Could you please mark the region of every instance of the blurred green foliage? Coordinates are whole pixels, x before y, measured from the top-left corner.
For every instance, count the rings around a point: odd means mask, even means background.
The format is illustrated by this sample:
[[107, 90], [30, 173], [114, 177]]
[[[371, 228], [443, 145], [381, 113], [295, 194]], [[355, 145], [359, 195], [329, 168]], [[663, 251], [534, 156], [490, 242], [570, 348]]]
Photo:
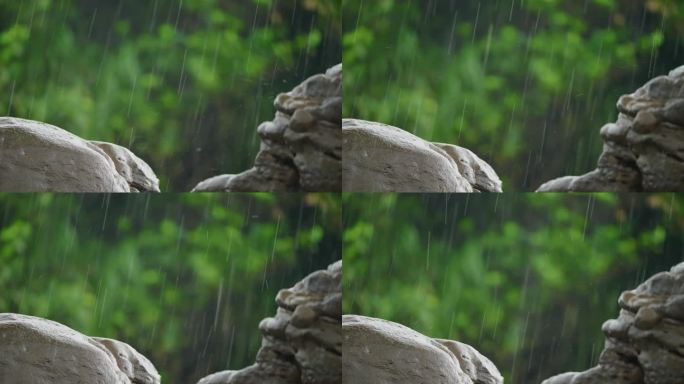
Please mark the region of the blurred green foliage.
[[51, 194], [19, 195], [0, 195], [0, 293], [0, 312], [15, 312], [53, 319], [88, 335], [115, 338], [129, 343], [149, 358], [159, 369], [165, 383], [192, 383], [207, 374], [230, 368], [238, 369], [252, 364], [261, 341], [258, 325], [261, 319], [276, 314], [275, 295], [280, 289], [289, 287], [314, 270], [324, 268], [341, 257], [340, 196], [323, 194], [277, 196], [272, 194], [232, 195], [55, 195]]
[[221, 173], [237, 173], [251, 166], [259, 145], [256, 128], [259, 123], [273, 118], [272, 100], [278, 93], [288, 91], [309, 76], [323, 71], [341, 60], [339, 5], [338, 0], [192, 0], [116, 1], [94, 0], [0, 0], [0, 114], [48, 122], [88, 139], [114, 142], [128, 147], [149, 163], [159, 176], [163, 190], [188, 191], [200, 180]]
[[504, 181], [504, 190], [529, 190], [552, 178], [585, 172], [594, 168], [601, 149], [600, 127], [616, 118], [615, 105], [620, 94], [630, 93], [654, 76], [663, 74], [684, 63], [684, 2], [676, 0], [598, 0], [576, 1], [539, 0], [516, 1], [406, 0], [342, 0], [345, 86], [344, 116], [378, 121], [398, 126], [429, 140], [466, 146], [492, 164]]
[[554, 374], [587, 369], [595, 364], [603, 347], [602, 322], [618, 316], [617, 298], [623, 290], [634, 288], [647, 277], [681, 262], [684, 249], [684, 198], [678, 195], [628, 195], [506, 194], [501, 196], [361, 194], [345, 194], [343, 198], [344, 288], [344, 313], [355, 313], [397, 321], [433, 337], [455, 339], [472, 345], [496, 364], [509, 383], [538, 383]]

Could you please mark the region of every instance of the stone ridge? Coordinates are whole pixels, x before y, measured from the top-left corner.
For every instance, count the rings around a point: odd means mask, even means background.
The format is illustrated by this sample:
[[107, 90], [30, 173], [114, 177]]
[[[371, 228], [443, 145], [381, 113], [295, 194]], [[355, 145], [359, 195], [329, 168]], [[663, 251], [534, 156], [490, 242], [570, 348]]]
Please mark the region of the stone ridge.
[[567, 176], [548, 181], [538, 188], [538, 192], [581, 192], [604, 191], [618, 192], [641, 191], [684, 191], [684, 65], [663, 76], [656, 77], [630, 95], [621, 96], [617, 104], [619, 115], [617, 121], [603, 126], [600, 133], [604, 142], [603, 151], [599, 158], [597, 169], [580, 176]]
[[281, 290], [276, 297], [278, 308], [275, 316], [261, 321], [259, 328], [263, 336], [261, 348], [256, 356], [256, 364], [238, 371], [226, 371], [215, 373], [200, 380], [198, 384], [339, 384], [341, 380], [341, 357], [342, 353], [341, 318], [341, 292], [342, 261], [338, 261], [324, 270], [314, 272], [291, 288]]
[[274, 103], [276, 111], [275, 118], [271, 121], [262, 123], [256, 130], [262, 142], [260, 150], [251, 169], [236, 175], [219, 175], [200, 182], [192, 192], [221, 191], [249, 192], [254, 191], [297, 191], [330, 192], [341, 191], [341, 120], [342, 98], [342, 64], [338, 64], [324, 73], [312, 76], [289, 92], [278, 95]]
[[545, 380], [542, 384], [597, 384], [601, 383], [626, 384], [680, 384], [684, 382], [684, 263], [680, 263], [667, 272], [662, 272], [653, 276], [633, 290], [623, 292], [618, 301], [621, 310], [617, 319], [609, 320], [603, 324], [602, 330], [606, 337], [605, 346], [599, 358], [599, 365], [584, 372], [568, 372]]

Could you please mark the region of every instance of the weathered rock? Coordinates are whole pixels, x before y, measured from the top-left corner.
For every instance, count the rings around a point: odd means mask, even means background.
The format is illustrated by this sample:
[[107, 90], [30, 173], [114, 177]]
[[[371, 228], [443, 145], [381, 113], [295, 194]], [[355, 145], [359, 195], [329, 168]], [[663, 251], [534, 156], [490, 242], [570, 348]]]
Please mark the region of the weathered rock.
[[276, 114], [273, 121], [263, 123], [256, 129], [261, 139], [261, 151], [257, 154], [253, 168], [237, 175], [220, 175], [201, 182], [192, 190], [196, 192], [210, 191], [341, 191], [341, 149], [342, 63], [329, 69], [326, 73], [312, 76], [289, 92], [278, 95], [275, 101]]
[[127, 344], [114, 340], [88, 337], [61, 324], [52, 321], [25, 315], [0, 313], [0, 382], [21, 384], [160, 384], [160, 377], [152, 363]]
[[600, 133], [604, 142], [603, 151], [598, 161], [597, 169], [581, 176], [568, 176], [549, 181], [538, 188], [538, 192], [568, 192], [613, 191], [617, 192], [638, 191], [684, 191], [684, 65], [670, 72], [668, 76], [661, 76], [651, 80], [632, 94], [622, 96], [616, 105], [619, 112], [618, 121], [603, 126]]
[[326, 270], [314, 272], [291, 288], [280, 291], [276, 298], [278, 309], [275, 317], [262, 320], [258, 327], [263, 335], [262, 345], [257, 355], [256, 364], [238, 371], [226, 371], [213, 374], [200, 380], [200, 384], [335, 384], [341, 383], [341, 297], [342, 262], [338, 261]]
[[656, 274], [633, 290], [623, 292], [618, 301], [621, 310], [618, 318], [606, 321], [601, 328], [606, 336], [605, 347], [599, 358], [599, 365], [585, 372], [570, 372], [547, 379], [541, 384], [602, 384], [607, 383], [630, 384], [684, 384], [684, 262], [668, 271]]
[[344, 119], [342, 124], [343, 142], [343, 190], [351, 192], [501, 192], [501, 181], [491, 166], [467, 149], [453, 145], [429, 142], [399, 128], [379, 123], [353, 119]]
[[150, 166], [125, 147], [105, 142], [91, 141], [91, 143], [103, 150], [112, 160], [115, 166], [117, 173], [124, 177], [132, 192], [149, 191], [156, 192], [160, 192], [159, 187], [159, 180]]
[[0, 117], [0, 191], [15, 192], [106, 192], [159, 191], [159, 181], [150, 167], [126, 148], [114, 144], [84, 140], [56, 126], [34, 121], [8, 117]]
[[468, 345], [454, 341], [429, 338], [405, 326], [389, 321], [357, 315], [344, 315], [342, 320], [343, 338], [343, 382], [351, 384], [492, 384], [503, 383], [503, 378], [492, 362]]

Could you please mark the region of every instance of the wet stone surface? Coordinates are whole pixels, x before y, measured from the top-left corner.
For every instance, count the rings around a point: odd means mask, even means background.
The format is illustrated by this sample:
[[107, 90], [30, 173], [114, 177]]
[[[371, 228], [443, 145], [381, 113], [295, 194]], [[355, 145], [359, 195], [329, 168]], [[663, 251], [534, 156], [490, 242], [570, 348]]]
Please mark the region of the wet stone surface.
[[160, 377], [152, 363], [129, 345], [115, 340], [89, 337], [56, 322], [36, 317], [2, 312], [0, 316], [0, 383], [39, 384], [160, 384]]
[[343, 383], [349, 384], [503, 384], [503, 378], [494, 364], [471, 346], [456, 341], [430, 338], [400, 324], [385, 320], [355, 315], [343, 315]]
[[493, 168], [468, 149], [454, 145], [429, 142], [399, 128], [379, 123], [355, 119], [343, 119], [343, 190], [351, 192], [502, 192], [502, 183]]
[[84, 140], [58, 127], [35, 121], [9, 117], [0, 117], [0, 191], [9, 192], [131, 192], [146, 191], [159, 192], [159, 180], [149, 165], [126, 148], [110, 143]]

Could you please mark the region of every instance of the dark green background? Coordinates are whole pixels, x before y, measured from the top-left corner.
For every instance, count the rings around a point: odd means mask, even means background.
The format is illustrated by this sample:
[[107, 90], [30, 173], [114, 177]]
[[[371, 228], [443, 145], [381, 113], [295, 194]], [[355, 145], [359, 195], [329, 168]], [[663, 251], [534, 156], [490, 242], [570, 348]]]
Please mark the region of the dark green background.
[[469, 0], [342, 0], [345, 77], [344, 116], [372, 120], [395, 125], [429, 140], [466, 146], [490, 163], [504, 182], [504, 191], [533, 191], [544, 181], [569, 174], [583, 173], [595, 168], [602, 144], [598, 129], [617, 118], [615, 105], [620, 94], [630, 93], [654, 76], [665, 74], [684, 63], [684, 2], [677, 0]]
[[605, 340], [600, 330], [603, 322], [618, 315], [617, 299], [623, 290], [632, 289], [652, 274], [669, 269], [684, 258], [684, 197], [677, 195], [617, 195], [611, 194], [577, 195], [558, 194], [444, 195], [345, 194], [343, 218], [344, 232], [344, 313], [354, 313], [397, 321], [433, 337], [455, 339], [472, 345], [495, 363], [509, 383], [536, 383], [561, 372], [585, 370], [595, 365]]
[[304, 195], [242, 194], [220, 195], [195, 194], [133, 195], [69, 195], [47, 194], [5, 195], [0, 199], [0, 312], [14, 312], [49, 318], [89, 335], [119, 339], [130, 344], [152, 361], [163, 376], [163, 383], [193, 383], [207, 374], [226, 369], [238, 369], [252, 364], [261, 341], [258, 325], [261, 319], [276, 314], [275, 296], [279, 289], [290, 287], [310, 273], [341, 258], [340, 195], [316, 194]]
[[160, 178], [162, 191], [188, 191], [201, 180], [221, 173], [238, 173], [250, 167], [259, 148], [256, 130], [259, 123], [274, 118], [273, 100], [278, 93], [288, 91], [311, 75], [319, 73], [341, 61], [339, 0], [0, 0], [0, 114], [42, 121], [56, 125], [89, 140], [109, 141], [126, 146], [150, 164]]

